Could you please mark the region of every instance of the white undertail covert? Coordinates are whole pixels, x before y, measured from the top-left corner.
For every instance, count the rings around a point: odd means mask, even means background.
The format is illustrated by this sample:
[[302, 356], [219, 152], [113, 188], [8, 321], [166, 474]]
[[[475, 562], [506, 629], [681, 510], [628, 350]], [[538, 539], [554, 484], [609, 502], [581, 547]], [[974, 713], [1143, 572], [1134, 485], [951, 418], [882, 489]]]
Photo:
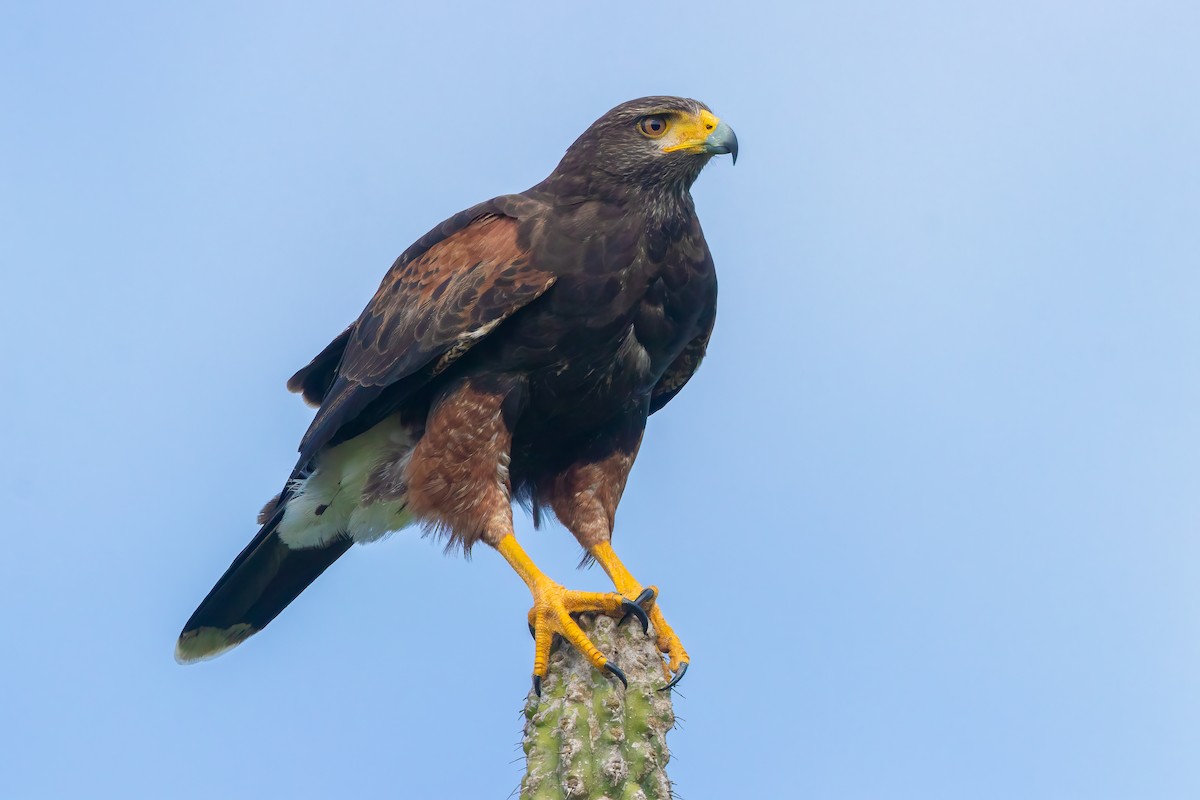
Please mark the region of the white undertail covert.
[[[290, 484], [291, 495], [278, 528], [278, 535], [285, 544], [294, 549], [325, 546], [340, 535], [348, 535], [359, 543], [375, 541], [408, 525], [412, 518], [406, 512], [407, 501], [401, 480], [417, 438], [397, 417], [389, 417], [361, 435], [326, 450], [317, 455], [311, 475]], [[366, 494], [367, 485], [375, 486], [381, 483], [387, 485], [386, 499], [380, 499], [378, 491]]]

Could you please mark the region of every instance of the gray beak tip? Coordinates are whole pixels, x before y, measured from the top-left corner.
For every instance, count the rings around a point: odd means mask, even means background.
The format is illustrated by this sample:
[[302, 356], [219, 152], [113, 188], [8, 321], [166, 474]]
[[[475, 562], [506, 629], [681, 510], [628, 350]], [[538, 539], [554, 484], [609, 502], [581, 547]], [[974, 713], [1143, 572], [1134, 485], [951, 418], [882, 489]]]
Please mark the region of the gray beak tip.
[[718, 124], [716, 128], [707, 138], [705, 142], [705, 150], [711, 154], [731, 154], [733, 164], [736, 164], [738, 153], [738, 141], [736, 135], [731, 127], [722, 121]]

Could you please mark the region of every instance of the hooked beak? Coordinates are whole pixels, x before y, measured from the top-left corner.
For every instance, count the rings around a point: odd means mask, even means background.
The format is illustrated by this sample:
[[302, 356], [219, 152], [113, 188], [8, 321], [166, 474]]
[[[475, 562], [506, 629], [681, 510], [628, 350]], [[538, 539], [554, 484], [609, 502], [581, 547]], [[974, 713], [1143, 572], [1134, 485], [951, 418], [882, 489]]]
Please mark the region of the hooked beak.
[[705, 152], [711, 154], [731, 154], [733, 163], [736, 164], [738, 152], [738, 141], [733, 129], [722, 120], [713, 131], [705, 140], [703, 146]]

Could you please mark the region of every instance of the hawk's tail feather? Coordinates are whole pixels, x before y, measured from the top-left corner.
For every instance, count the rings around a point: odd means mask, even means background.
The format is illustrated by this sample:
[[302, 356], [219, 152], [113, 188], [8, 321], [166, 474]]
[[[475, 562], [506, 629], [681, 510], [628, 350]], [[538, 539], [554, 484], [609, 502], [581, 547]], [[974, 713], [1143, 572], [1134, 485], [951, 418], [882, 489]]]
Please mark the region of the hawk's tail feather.
[[320, 547], [290, 548], [279, 537], [277, 527], [284, 514], [282, 503], [247, 547], [238, 556], [191, 616], [180, 635], [175, 650], [176, 661], [184, 664], [212, 658], [230, 649], [264, 628], [310, 584], [348, 549], [354, 541], [348, 536], [338, 537]]

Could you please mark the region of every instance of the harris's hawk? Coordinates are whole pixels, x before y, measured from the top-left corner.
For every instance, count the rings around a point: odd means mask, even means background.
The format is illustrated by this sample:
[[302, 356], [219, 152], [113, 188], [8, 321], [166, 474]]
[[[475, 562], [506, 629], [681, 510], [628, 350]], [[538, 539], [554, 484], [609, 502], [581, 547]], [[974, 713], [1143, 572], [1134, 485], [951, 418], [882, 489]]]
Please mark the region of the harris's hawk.
[[[738, 154], [734, 131], [697, 100], [648, 96], [616, 106], [576, 139], [550, 177], [521, 194], [497, 197], [455, 215], [426, 234], [397, 259], [361, 316], [287, 383], [319, 410], [300, 444], [298, 464], [283, 489], [260, 513], [261, 528], [197, 608], [179, 636], [175, 657], [185, 663], [218, 655], [262, 629], [354, 543], [372, 541], [415, 522], [440, 531], [467, 550], [480, 539], [498, 551], [528, 585], [535, 601], [528, 618], [535, 638], [534, 686], [539, 692], [554, 634], [559, 634], [624, 682], [622, 671], [595, 648], [569, 614], [576, 612], [632, 614], [655, 628], [656, 641], [677, 681], [688, 665], [688, 655], [648, 590], [623, 565], [610, 545], [614, 516], [648, 419], [683, 388], [703, 358], [714, 322], [717, 287], [714, 266], [695, 212], [689, 188], [714, 154]], [[513, 499], [553, 512], [614, 581], [616, 594], [569, 591], [541, 572], [513, 537]]]

